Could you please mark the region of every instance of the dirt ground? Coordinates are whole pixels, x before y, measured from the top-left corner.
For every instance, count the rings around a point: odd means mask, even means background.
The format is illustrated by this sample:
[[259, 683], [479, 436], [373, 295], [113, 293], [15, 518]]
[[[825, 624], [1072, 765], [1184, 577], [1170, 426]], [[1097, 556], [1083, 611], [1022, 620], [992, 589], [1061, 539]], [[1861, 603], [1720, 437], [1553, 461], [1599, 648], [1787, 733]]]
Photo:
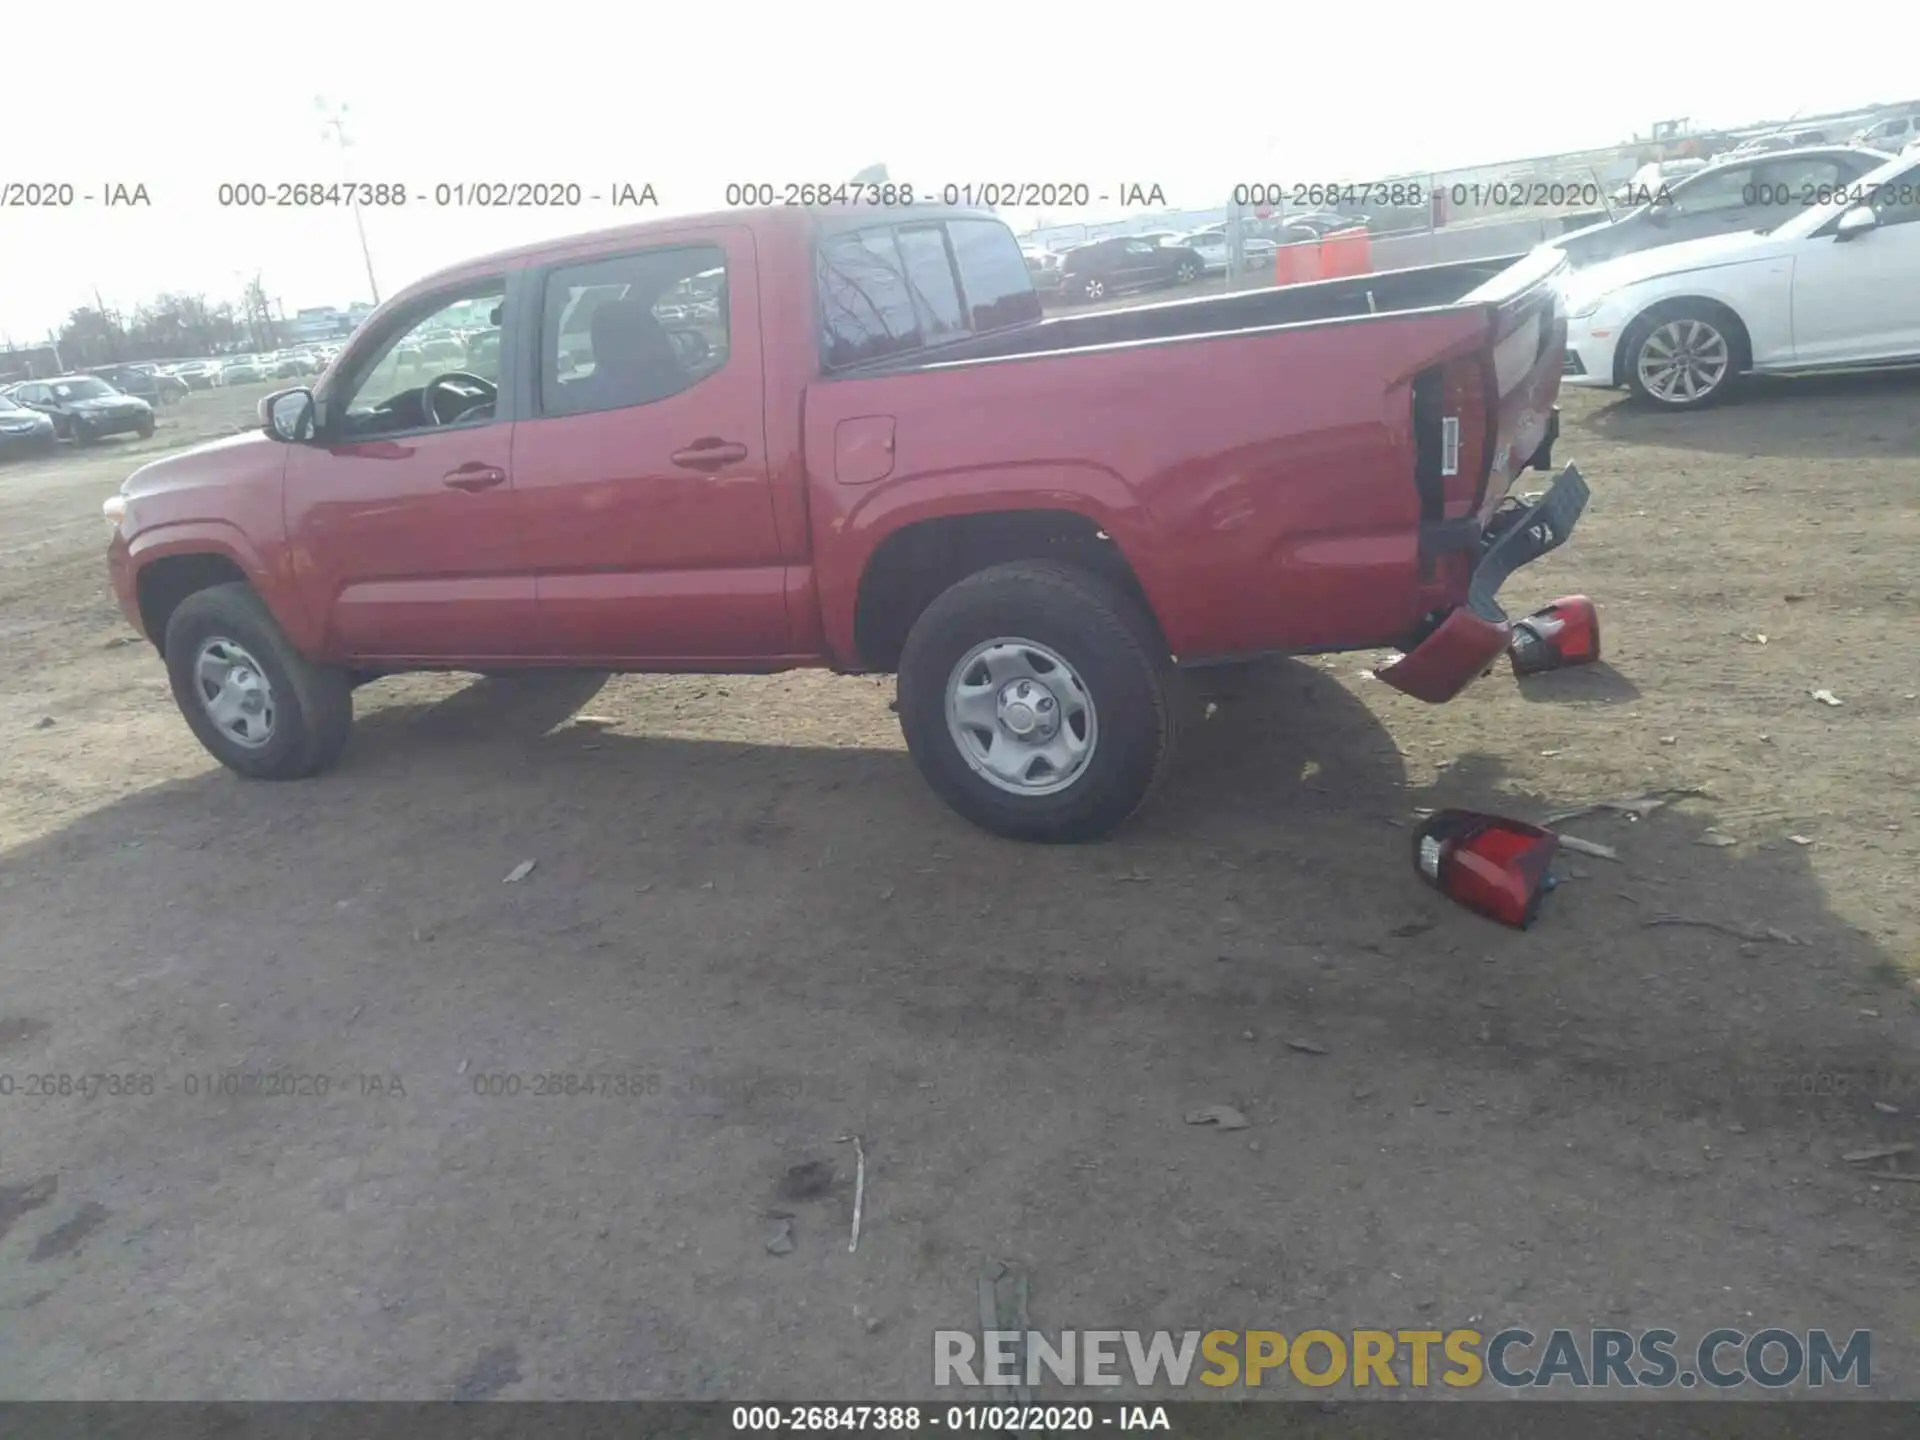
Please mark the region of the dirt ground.
[[[1095, 848], [1021, 848], [970, 830], [919, 783], [875, 678], [617, 678], [600, 689], [416, 676], [370, 686], [343, 768], [307, 784], [246, 784], [213, 765], [178, 718], [152, 651], [130, 642], [106, 587], [99, 503], [139, 459], [127, 443], [0, 469], [0, 1382], [5, 1397], [931, 1397], [933, 1330], [978, 1327], [977, 1272], [991, 1256], [1025, 1270], [1039, 1328], [1590, 1327], [1872, 1329], [1874, 1392], [1920, 1397], [1920, 1191], [1842, 1155], [1920, 1137], [1917, 546], [1920, 539], [1920, 380], [1852, 380], [1772, 387], [1702, 416], [1655, 416], [1575, 393], [1559, 455], [1582, 464], [1595, 497], [1576, 539], [1509, 587], [1516, 606], [1582, 590], [1602, 602], [1609, 665], [1518, 684], [1501, 669], [1452, 706], [1429, 709], [1370, 680], [1371, 654], [1287, 663], [1190, 735], [1176, 777], [1118, 838]], [[1506, 932], [1423, 890], [1406, 854], [1419, 808], [1461, 804], [1523, 814], [1668, 786], [1710, 791], [1640, 821], [1590, 815], [1565, 830], [1619, 848], [1620, 863], [1573, 855], [1535, 930]], [[236, 391], [170, 410], [153, 447], [224, 429], [252, 399]], [[223, 1075], [327, 1076], [326, 1094], [225, 1094]], [[1208, 1103], [1239, 1106], [1253, 1126], [1230, 1134], [1182, 1122]], [[533, 1095], [541, 1074], [618, 1076], [593, 1094]], [[783, 1176], [808, 1160], [833, 1166], [821, 1193], [782, 1198]], [[62, 1075], [133, 1077], [78, 1097], [27, 1093]], [[867, 1158], [861, 1238], [849, 1246], [857, 1133]], [[769, 1253], [773, 1209], [791, 1212], [792, 1253]]]

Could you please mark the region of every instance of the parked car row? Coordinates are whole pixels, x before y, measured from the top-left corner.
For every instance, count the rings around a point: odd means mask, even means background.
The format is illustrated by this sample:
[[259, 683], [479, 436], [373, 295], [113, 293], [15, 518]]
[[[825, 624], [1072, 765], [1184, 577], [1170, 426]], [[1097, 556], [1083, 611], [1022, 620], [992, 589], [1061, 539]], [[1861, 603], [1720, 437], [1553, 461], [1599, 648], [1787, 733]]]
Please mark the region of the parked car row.
[[0, 391], [0, 458], [10, 458], [17, 455], [41, 454], [52, 450], [58, 437], [52, 417], [16, 402], [7, 391]]
[[[82, 445], [109, 435], [132, 433], [146, 438], [155, 432], [154, 406], [143, 398], [123, 392], [103, 378], [87, 373], [18, 382], [0, 393], [10, 406], [4, 417], [8, 427], [5, 439], [27, 449], [51, 443], [50, 439], [66, 439]], [[27, 425], [12, 412], [17, 409], [40, 415], [51, 423], [51, 438], [43, 433], [43, 427]]]
[[[1231, 242], [1225, 227], [1187, 233], [1159, 231], [1108, 237], [1053, 252], [1030, 247], [1022, 251], [1031, 282], [1038, 293], [1095, 303], [1113, 295], [1157, 287], [1186, 284], [1208, 275], [1225, 275], [1231, 264]], [[1273, 240], [1257, 235], [1243, 236], [1242, 274], [1270, 270], [1277, 245]]]
[[[1857, 149], [1826, 152], [1818, 182], [1781, 200], [1773, 182], [1741, 178], [1743, 161], [1714, 166], [1677, 190], [1665, 228], [1639, 213], [1593, 234], [1564, 237], [1548, 249], [1592, 244], [1602, 260], [1572, 271], [1561, 285], [1568, 326], [1562, 373], [1567, 384], [1629, 389], [1638, 399], [1669, 410], [1697, 409], [1720, 400], [1747, 374], [1920, 366], [1920, 153], [1888, 158], [1862, 172], [1861, 157], [1876, 153]], [[1673, 229], [1711, 213], [1715, 228], [1698, 237], [1666, 243]], [[1737, 218], [1722, 230], [1721, 210], [1686, 194], [1695, 190], [1725, 200]], [[1757, 168], [1807, 154], [1798, 150], [1765, 156]]]

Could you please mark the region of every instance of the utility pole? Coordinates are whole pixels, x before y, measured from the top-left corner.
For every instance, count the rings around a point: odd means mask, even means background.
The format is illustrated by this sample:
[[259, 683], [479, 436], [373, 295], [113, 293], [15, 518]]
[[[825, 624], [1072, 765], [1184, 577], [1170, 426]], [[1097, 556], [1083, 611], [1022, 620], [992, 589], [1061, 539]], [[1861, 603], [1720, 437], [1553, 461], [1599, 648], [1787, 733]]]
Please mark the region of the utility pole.
[[108, 359], [117, 361], [120, 357], [118, 339], [116, 332], [117, 328], [109, 315], [96, 283], [92, 290], [96, 303], [96, 314], [100, 317], [101, 327], [104, 332], [109, 352]]
[[[348, 108], [344, 103], [334, 107], [324, 96], [315, 96], [315, 106], [323, 118], [321, 137], [323, 142], [331, 142], [340, 147], [342, 171], [351, 186], [351, 174], [346, 162], [345, 151], [352, 143], [345, 130], [345, 116]], [[356, 198], [351, 207], [365, 266], [373, 304], [379, 305], [380, 296], [365, 230], [361, 208]]]

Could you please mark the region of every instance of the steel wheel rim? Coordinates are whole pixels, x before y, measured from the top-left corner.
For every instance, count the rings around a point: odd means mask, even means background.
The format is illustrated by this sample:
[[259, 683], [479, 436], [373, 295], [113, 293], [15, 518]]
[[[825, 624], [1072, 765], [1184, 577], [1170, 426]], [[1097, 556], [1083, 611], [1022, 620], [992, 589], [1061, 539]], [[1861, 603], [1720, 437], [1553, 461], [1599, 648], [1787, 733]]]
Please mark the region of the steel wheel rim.
[[1054, 649], [1025, 638], [1002, 636], [975, 645], [953, 668], [945, 692], [945, 711], [950, 737], [973, 772], [1004, 793], [1033, 798], [1056, 794], [1070, 787], [1085, 774], [1098, 744], [1097, 718], [1091, 693], [1075, 669]]
[[1097, 300], [1102, 297], [1104, 289], [1102, 282], [1098, 281], [1088, 281], [1083, 288], [1088, 299]]
[[276, 708], [271, 686], [257, 660], [242, 646], [227, 637], [213, 636], [200, 643], [193, 664], [193, 690], [205, 714], [227, 739], [245, 749], [259, 749], [271, 742], [275, 730]]
[[1731, 350], [1725, 335], [1707, 320], [1677, 319], [1666, 322], [1650, 333], [1641, 345], [1636, 361], [1639, 380], [1648, 393], [1664, 403], [1679, 404], [1702, 399], [1719, 388], [1731, 367]]
[[1190, 283], [1195, 277], [1197, 272], [1191, 262], [1184, 262], [1177, 268], [1176, 277], [1181, 283]]

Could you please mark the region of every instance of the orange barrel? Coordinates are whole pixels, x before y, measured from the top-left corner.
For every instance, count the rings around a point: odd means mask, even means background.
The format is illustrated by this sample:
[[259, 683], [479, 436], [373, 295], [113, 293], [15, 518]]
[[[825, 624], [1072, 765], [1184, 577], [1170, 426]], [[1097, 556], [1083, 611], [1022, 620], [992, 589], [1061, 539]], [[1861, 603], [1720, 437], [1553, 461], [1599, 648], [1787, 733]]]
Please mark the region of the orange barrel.
[[1366, 274], [1371, 272], [1370, 235], [1365, 227], [1328, 233], [1320, 242], [1322, 277], [1333, 278]]
[[1279, 245], [1276, 250], [1275, 263], [1275, 284], [1280, 286], [1310, 282], [1323, 278], [1320, 243], [1316, 240]]

